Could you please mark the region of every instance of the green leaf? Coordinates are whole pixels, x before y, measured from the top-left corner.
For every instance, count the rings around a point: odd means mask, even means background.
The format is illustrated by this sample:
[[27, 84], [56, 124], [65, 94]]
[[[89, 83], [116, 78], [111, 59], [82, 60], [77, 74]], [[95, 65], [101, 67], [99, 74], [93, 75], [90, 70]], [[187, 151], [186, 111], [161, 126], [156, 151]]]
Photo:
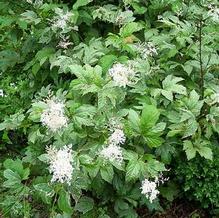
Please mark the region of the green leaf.
[[36, 190], [38, 195], [39, 195], [43, 202], [47, 204], [51, 204], [52, 200], [52, 198], [55, 194], [55, 192], [49, 184], [45, 183], [39, 183], [33, 186], [35, 190]]
[[160, 113], [157, 108], [153, 105], [145, 105], [142, 112], [141, 116], [140, 121], [141, 130], [144, 132], [146, 132], [151, 129], [155, 125], [159, 118]]
[[78, 202], [77, 202], [75, 206], [75, 210], [76, 210], [83, 213], [84, 214], [85, 214], [89, 211], [93, 209], [94, 205], [94, 201], [93, 199], [89, 197], [84, 196], [80, 198]]
[[111, 183], [114, 175], [114, 173], [112, 165], [106, 165], [104, 166], [100, 169], [100, 173], [102, 178], [103, 179], [108, 182]]
[[34, 75], [35, 77], [37, 74], [37, 73], [40, 69], [40, 64], [38, 62], [32, 66], [32, 72]]
[[189, 99], [188, 97], [185, 101], [184, 99], [185, 104], [188, 109], [189, 110], [196, 116], [198, 116], [199, 115], [204, 102], [203, 100], [199, 100], [200, 97], [198, 93], [194, 90], [193, 89], [190, 93]]
[[204, 146], [200, 146], [199, 150], [198, 148], [198, 154], [199, 152], [200, 156], [204, 157], [206, 159], [212, 160], [213, 158], [213, 153], [211, 149], [211, 148]]
[[38, 191], [39, 192], [40, 192], [49, 197], [53, 197], [55, 193], [53, 189], [46, 183], [39, 183], [35, 185], [34, 184], [34, 189]]
[[146, 133], [145, 132], [144, 138], [147, 143], [148, 146], [151, 147], [157, 147], [161, 145], [164, 141], [165, 140], [161, 138], [158, 133], [150, 132], [150, 131]]
[[4, 50], [0, 52], [0, 68], [3, 72], [7, 70], [10, 66], [10, 68], [14, 67], [16, 63], [20, 62], [20, 55], [14, 51], [8, 50]]
[[177, 83], [179, 82], [183, 80], [184, 80], [184, 79], [180, 77], [176, 77], [172, 75], [168, 75], [163, 81], [162, 83], [163, 87], [163, 90], [161, 91], [162, 95], [168, 99], [168, 100], [172, 101], [173, 99], [173, 93], [182, 94], [182, 95], [186, 95], [186, 88], [183, 86]]
[[144, 172], [143, 176], [146, 173], [150, 175], [152, 176], [150, 177], [154, 177], [158, 176], [159, 173], [165, 171], [166, 169], [164, 163], [161, 162], [153, 158], [150, 157], [150, 155], [148, 159], [147, 157], [147, 161], [144, 167], [144, 171], [142, 172]]
[[46, 61], [47, 60], [55, 53], [55, 49], [51, 47], [44, 47], [42, 50], [38, 51], [36, 55], [36, 58], [39, 62], [41, 67]]
[[192, 142], [187, 140], [183, 142], [183, 150], [185, 150], [186, 154], [188, 160], [190, 160], [196, 156], [196, 149], [194, 147]]
[[12, 115], [9, 115], [11, 116], [5, 118], [4, 121], [5, 122], [0, 123], [0, 130], [5, 130], [3, 129], [10, 130], [17, 129], [22, 123], [25, 118], [24, 114], [23, 114], [20, 112], [17, 113]]
[[117, 56], [113, 55], [107, 55], [103, 56], [101, 59], [100, 57], [99, 64], [102, 68], [103, 70], [103, 72], [107, 72], [108, 70], [117, 59]]
[[143, 25], [139, 24], [141, 23], [133, 22], [131, 22], [125, 25], [120, 29], [120, 33], [119, 34], [123, 37], [127, 37], [131, 35], [132, 33], [137, 32], [144, 28]]
[[86, 5], [93, 1], [94, 0], [77, 0], [75, 4], [74, 2], [73, 9], [75, 10], [79, 9], [78, 8]]
[[58, 206], [61, 211], [62, 209], [62, 211], [67, 213], [70, 214], [73, 212], [71, 205], [70, 194], [67, 192], [63, 190], [61, 190], [59, 194], [58, 202]]
[[172, 146], [168, 144], [164, 144], [162, 145], [158, 148], [156, 150], [156, 154], [160, 156], [161, 156], [161, 158], [162, 162], [166, 163], [170, 163], [172, 154], [176, 153], [175, 152], [175, 147]]
[[172, 183], [171, 183], [166, 187], [160, 187], [160, 191], [161, 195], [167, 199], [168, 201], [172, 202], [177, 196], [179, 192], [178, 188], [177, 188], [176, 184]]
[[126, 170], [126, 181], [129, 182], [133, 180], [137, 180], [140, 177], [141, 173], [141, 165], [140, 161], [137, 160], [139, 159], [132, 159], [132, 161], [131, 159], [127, 165]]
[[4, 162], [4, 167], [13, 171], [18, 174], [21, 180], [26, 180], [28, 178], [30, 171], [29, 167], [24, 169], [22, 162], [20, 159], [14, 160], [10, 159], [6, 159]]
[[6, 169], [3, 174], [4, 176], [7, 180], [8, 181], [5, 181], [3, 185], [4, 187], [13, 188], [17, 188], [21, 183], [21, 179], [19, 175], [18, 174], [18, 173], [11, 171], [13, 170], [7, 169]]
[[131, 109], [130, 108], [128, 115], [128, 119], [130, 123], [131, 127], [132, 128], [138, 133], [140, 133], [140, 120], [139, 116], [137, 112]]

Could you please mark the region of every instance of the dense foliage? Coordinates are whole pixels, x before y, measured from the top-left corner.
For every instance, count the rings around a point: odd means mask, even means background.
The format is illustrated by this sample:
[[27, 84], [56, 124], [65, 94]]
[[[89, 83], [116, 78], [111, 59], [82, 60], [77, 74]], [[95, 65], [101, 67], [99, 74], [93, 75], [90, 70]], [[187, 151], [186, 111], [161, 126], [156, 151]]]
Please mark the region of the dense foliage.
[[219, 152], [218, 148], [214, 150], [214, 161], [204, 160], [200, 158], [196, 158], [191, 161], [187, 163], [183, 162], [176, 168], [176, 173], [178, 178], [179, 184], [184, 189], [185, 193], [189, 199], [196, 199], [201, 203], [203, 208], [211, 208], [213, 205], [213, 208], [219, 208], [219, 195], [218, 188], [219, 190], [218, 177], [218, 168], [219, 160], [218, 158]]
[[0, 0], [0, 139], [1, 165], [0, 208], [3, 217], [53, 217], [58, 218], [77, 217], [100, 218], [119, 217], [132, 218], [139, 217], [137, 208], [147, 208], [151, 211], [164, 209], [164, 201], [171, 201], [180, 196], [201, 202], [201, 206], [218, 209], [219, 189], [217, 181], [219, 173], [218, 163], [219, 113], [219, 34], [219, 4], [217, 0], [71, 0], [19, 0]]

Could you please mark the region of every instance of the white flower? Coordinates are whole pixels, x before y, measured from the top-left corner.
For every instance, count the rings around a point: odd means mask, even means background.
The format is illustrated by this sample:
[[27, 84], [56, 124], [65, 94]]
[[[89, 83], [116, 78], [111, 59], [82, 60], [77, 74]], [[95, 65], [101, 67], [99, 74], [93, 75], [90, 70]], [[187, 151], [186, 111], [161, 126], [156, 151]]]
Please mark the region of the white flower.
[[35, 0], [34, 5], [35, 7], [39, 7], [43, 5], [43, 0]]
[[53, 182], [57, 181], [61, 183], [66, 183], [70, 184], [70, 182], [72, 178], [73, 169], [72, 162], [73, 162], [72, 155], [72, 151], [71, 149], [72, 145], [68, 145], [68, 146], [65, 145], [64, 147], [58, 150], [56, 148], [52, 148], [52, 147], [47, 148], [47, 152], [49, 160], [49, 170], [51, 174], [52, 172], [52, 177], [51, 182]]
[[210, 10], [209, 9], [208, 14], [212, 19], [213, 21], [218, 22], [219, 22], [219, 8], [216, 6], [211, 5], [209, 6]]
[[47, 107], [43, 112], [41, 115], [41, 123], [53, 132], [55, 132], [63, 127], [67, 126], [68, 119], [67, 118], [64, 113], [64, 109], [65, 105], [60, 101], [55, 98], [51, 98], [53, 99], [46, 100]]
[[135, 48], [141, 57], [141, 58], [146, 59], [149, 57], [151, 57], [158, 54], [157, 51], [157, 50], [153, 43], [151, 42], [147, 42], [149, 43], [138, 43], [134, 45]]
[[32, 4], [36, 7], [38, 7], [42, 6], [43, 2], [43, 0], [34, 0], [36, 1], [30, 0], [26, 0], [27, 3]]
[[52, 27], [57, 28], [59, 28], [63, 30], [68, 26], [68, 23], [72, 15], [72, 13], [71, 12], [67, 12], [65, 13], [62, 9], [58, 9], [56, 10], [57, 16], [53, 19], [52, 26]]
[[4, 94], [3, 89], [0, 89], [0, 97], [4, 97]]
[[148, 198], [151, 203], [156, 199], [158, 194], [159, 194], [159, 191], [157, 189], [157, 183], [154, 181], [150, 181], [147, 179], [146, 179], [142, 181], [142, 184], [141, 189], [143, 190], [140, 192], [146, 196], [146, 198]]
[[135, 74], [136, 74], [133, 69], [129, 66], [123, 65], [125, 64], [118, 63], [116, 64], [114, 64], [110, 70], [109, 68], [109, 74], [112, 78], [116, 86], [122, 87], [126, 87], [126, 86], [131, 84], [133, 79], [134, 79]]
[[157, 191], [157, 187], [161, 184], [163, 184], [166, 180], [167, 182], [169, 178], [165, 178], [161, 172], [158, 176], [159, 177], [155, 177], [154, 181], [150, 181], [147, 179], [143, 180], [142, 183], [141, 189], [143, 190], [140, 192], [146, 196], [146, 198], [148, 198], [151, 203], [156, 199], [158, 194], [160, 193], [158, 189]]
[[125, 135], [123, 131], [124, 130], [119, 129], [115, 129], [115, 130], [109, 138], [109, 144], [117, 145], [122, 144], [124, 144], [126, 139]]
[[68, 38], [62, 38], [62, 39], [57, 46], [58, 47], [65, 49], [67, 49], [69, 45], [72, 45], [73, 43], [69, 41], [68, 42]]
[[122, 150], [121, 147], [111, 144], [106, 147], [104, 148], [103, 149], [100, 153], [100, 156], [107, 160], [111, 161], [112, 162], [117, 161], [120, 165], [123, 160]]

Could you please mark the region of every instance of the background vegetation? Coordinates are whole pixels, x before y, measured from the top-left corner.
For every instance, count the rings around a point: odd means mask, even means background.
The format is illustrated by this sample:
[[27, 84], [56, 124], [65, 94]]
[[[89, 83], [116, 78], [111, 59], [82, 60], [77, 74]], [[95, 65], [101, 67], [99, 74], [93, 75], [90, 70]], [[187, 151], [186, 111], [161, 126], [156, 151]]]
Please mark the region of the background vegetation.
[[[71, 0], [28, 0], [24, 1], [0, 0], [0, 7], [0, 168], [0, 208], [3, 217], [51, 217], [60, 218], [77, 217], [100, 218], [123, 217], [128, 218], [143, 217], [145, 208], [152, 213], [167, 210], [171, 203], [177, 199], [195, 202], [202, 208], [206, 208], [211, 216], [218, 214], [219, 203], [218, 162], [219, 116], [219, 5], [217, 0]], [[52, 112], [58, 118], [49, 120]]]

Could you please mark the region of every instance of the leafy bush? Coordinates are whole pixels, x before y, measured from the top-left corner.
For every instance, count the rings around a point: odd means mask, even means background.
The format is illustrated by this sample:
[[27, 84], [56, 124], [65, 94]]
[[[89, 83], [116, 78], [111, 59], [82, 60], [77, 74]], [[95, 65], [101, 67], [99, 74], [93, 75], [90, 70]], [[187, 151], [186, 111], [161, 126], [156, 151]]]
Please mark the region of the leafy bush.
[[[1, 0], [0, 5], [0, 32], [1, 36], [0, 69], [0, 105], [1, 169], [1, 184], [0, 205], [4, 217], [105, 217], [138, 217], [137, 208], [146, 206], [151, 210], [163, 210], [159, 200], [159, 194], [171, 202], [176, 194], [172, 180], [163, 187], [168, 175], [168, 170], [173, 158], [182, 154], [186, 154], [187, 159], [196, 162], [200, 156], [207, 159], [205, 168], [216, 165], [212, 148], [218, 138], [219, 128], [218, 32], [219, 28], [218, 1], [176, 0], [136, 0], [132, 1], [96, 0], [61, 1], [57, 0], [30, 0], [15, 2], [11, 0]], [[206, 200], [217, 206], [216, 200], [212, 197]], [[188, 166], [199, 167], [188, 162]]]
[[183, 187], [186, 196], [191, 200], [195, 200], [199, 201], [204, 208], [219, 208], [218, 178], [219, 173], [218, 172], [218, 166], [219, 162], [218, 159], [219, 151], [216, 147], [214, 154], [215, 153], [214, 161], [210, 161], [202, 158], [197, 158], [191, 161], [187, 162], [181, 162], [176, 170], [177, 178], [181, 187]]

